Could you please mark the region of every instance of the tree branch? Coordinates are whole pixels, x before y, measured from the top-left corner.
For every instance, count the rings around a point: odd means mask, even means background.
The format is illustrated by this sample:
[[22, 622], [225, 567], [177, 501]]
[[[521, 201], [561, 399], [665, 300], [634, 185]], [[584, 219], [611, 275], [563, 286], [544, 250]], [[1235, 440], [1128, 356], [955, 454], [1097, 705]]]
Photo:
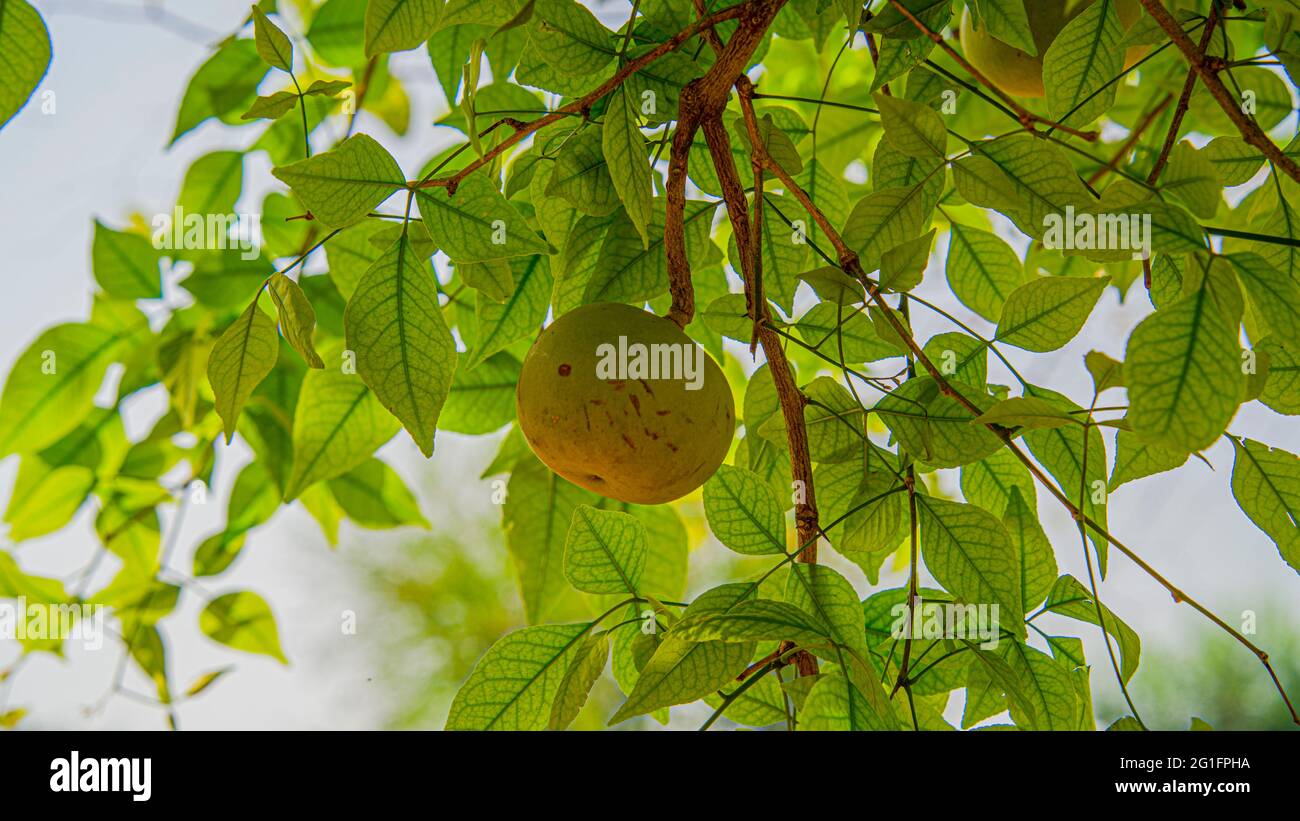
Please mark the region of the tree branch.
[[[1075, 518], [1116, 548], [1171, 594], [1175, 602], [1185, 602], [1253, 653], [1268, 671], [1294, 722], [1300, 726], [1300, 719], [1270, 661], [1267, 653], [1167, 579], [1125, 544], [1120, 541], [1073, 503], [1026, 453], [1014, 443], [1011, 431], [999, 425], [988, 423], [987, 428], [1002, 440], [1005, 447], [1022, 462], [1038, 482]], [[872, 300], [915, 358], [935, 381], [941, 393], [952, 398], [975, 416], [981, 415], [982, 411], [952, 386], [925, 353], [893, 309], [884, 299], [878, 285], [866, 275], [855, 251], [849, 248], [824, 214], [785, 170], [768, 155], [766, 159], [767, 168], [800, 203], [823, 231], [837, 252], [841, 268], [861, 282]]]
[[1221, 108], [1238, 129], [1244, 140], [1261, 151], [1276, 167], [1280, 168], [1295, 181], [1300, 182], [1300, 167], [1270, 140], [1257, 123], [1243, 112], [1241, 107], [1217, 76], [1218, 67], [1207, 60], [1205, 53], [1192, 42], [1181, 29], [1176, 21], [1158, 0], [1139, 0], [1147, 12], [1168, 35], [1173, 42], [1182, 52], [1193, 70], [1200, 78]]
[[[1190, 99], [1196, 84], [1197, 73], [1195, 68], [1190, 68], [1188, 72], [1175, 109], [1171, 123], [1156, 161], [1147, 178], [1147, 184], [1154, 185], [1163, 170], [1176, 139], [1184, 117], [1189, 109]], [[1218, 4], [1212, 1], [1210, 11], [1199, 42], [1199, 49], [1202, 54], [1208, 46], [1218, 19]]]
[[749, 5], [739, 5], [724, 9], [687, 27], [650, 51], [625, 64], [612, 76], [593, 91], [553, 112], [529, 122], [516, 124], [514, 133], [454, 174], [446, 177], [422, 180], [409, 186], [415, 188], [443, 187], [453, 194], [461, 181], [471, 173], [489, 164], [496, 158], [531, 134], [568, 116], [585, 114], [593, 104], [617, 88], [630, 77], [681, 45], [704, 29], [718, 23], [742, 17], [749, 9]]

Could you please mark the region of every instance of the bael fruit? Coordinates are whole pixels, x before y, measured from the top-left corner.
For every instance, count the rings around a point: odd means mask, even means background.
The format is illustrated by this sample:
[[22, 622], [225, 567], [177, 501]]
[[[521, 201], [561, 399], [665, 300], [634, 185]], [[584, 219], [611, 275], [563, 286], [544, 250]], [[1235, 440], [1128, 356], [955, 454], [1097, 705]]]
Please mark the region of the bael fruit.
[[726, 457], [734, 431], [734, 403], [729, 386], [718, 364], [671, 321], [626, 304], [600, 303], [580, 307], [560, 317], [541, 333], [524, 360], [517, 386], [517, 413], [521, 431], [534, 453], [552, 470], [569, 481], [613, 499], [631, 503], [656, 504], [679, 498], [707, 481]]
[[[960, 25], [960, 40], [965, 58], [1002, 91], [1017, 97], [1043, 97], [1045, 93], [1042, 74], [1044, 53], [1066, 24], [1088, 6], [1090, 2], [1068, 3], [1064, 0], [1024, 0], [1037, 54], [1033, 56], [993, 37], [986, 28], [976, 29], [968, 6], [963, 13]], [[1139, 0], [1116, 0], [1116, 10], [1122, 26], [1128, 30], [1143, 12]], [[1127, 48], [1124, 68], [1129, 68], [1149, 51], [1149, 46], [1140, 45]]]

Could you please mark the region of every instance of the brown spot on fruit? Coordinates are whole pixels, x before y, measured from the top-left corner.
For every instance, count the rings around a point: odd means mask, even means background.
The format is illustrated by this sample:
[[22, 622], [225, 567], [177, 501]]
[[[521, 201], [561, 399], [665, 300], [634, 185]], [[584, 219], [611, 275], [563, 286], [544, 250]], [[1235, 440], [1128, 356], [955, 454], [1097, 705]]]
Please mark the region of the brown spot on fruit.
[[570, 363], [564, 363], [559, 366], [558, 371], [559, 375], [566, 377], [571, 373], [572, 369]]
[[[715, 361], [705, 357], [706, 377], [701, 391], [689, 391], [681, 380], [656, 381], [646, 378], [601, 379], [597, 376], [618, 376], [599, 370], [601, 345], [622, 334], [637, 345], [690, 345], [690, 340], [671, 322], [630, 305], [601, 303], [583, 306], [557, 317], [540, 335], [523, 362], [516, 397], [519, 427], [536, 456], [560, 476], [609, 498], [637, 504], [657, 504], [680, 497], [699, 487], [725, 458], [734, 432], [728, 420], [737, 417], [729, 387]], [[627, 401], [613, 399], [621, 390]]]

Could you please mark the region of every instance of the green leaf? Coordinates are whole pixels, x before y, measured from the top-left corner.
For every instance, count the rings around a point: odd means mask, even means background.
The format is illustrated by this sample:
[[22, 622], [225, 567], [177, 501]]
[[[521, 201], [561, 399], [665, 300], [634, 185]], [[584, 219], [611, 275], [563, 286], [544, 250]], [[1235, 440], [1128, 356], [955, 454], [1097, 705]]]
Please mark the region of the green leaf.
[[1082, 329], [1097, 301], [1109, 283], [1109, 278], [1041, 277], [1018, 287], [1007, 299], [998, 323], [997, 339], [1027, 350], [1042, 352], [1053, 351], [1065, 345]]
[[1030, 429], [1059, 427], [1082, 423], [1082, 419], [1078, 419], [1047, 400], [1037, 397], [1014, 397], [999, 401], [974, 420], [974, 423], [987, 424], [998, 424], [1007, 427], [1018, 427]]
[[438, 415], [448, 394], [456, 365], [455, 344], [439, 305], [436, 283], [427, 262], [414, 252], [408, 236], [405, 232], [367, 271], [348, 302], [344, 318], [348, 347], [355, 352], [357, 372], [383, 406], [398, 418], [426, 457], [432, 455]]
[[690, 642], [714, 641], [733, 642], [762, 641], [790, 641], [803, 646], [828, 643], [833, 640], [825, 626], [798, 606], [787, 602], [764, 599], [741, 601], [729, 610], [702, 613], [683, 619], [673, 626], [671, 636]]
[[1123, 363], [1117, 361], [1102, 352], [1094, 350], [1085, 355], [1085, 366], [1092, 377], [1094, 384], [1095, 391], [1098, 395], [1111, 387], [1124, 387], [1123, 372]]
[[799, 279], [807, 283], [822, 301], [848, 306], [864, 303], [864, 286], [837, 266], [823, 266], [799, 275]]
[[400, 476], [384, 462], [370, 457], [354, 469], [329, 481], [329, 488], [332, 495], [349, 519], [361, 526], [376, 529], [384, 529], [405, 526], [416, 526], [429, 529], [429, 523], [420, 512], [418, 502]]
[[240, 120], [268, 119], [275, 120], [295, 109], [299, 101], [299, 97], [296, 92], [288, 90], [282, 90], [271, 95], [258, 97], [245, 113], [241, 115]]
[[1040, 238], [1050, 223], [1049, 215], [1058, 221], [1070, 206], [1078, 213], [1089, 211], [1094, 202], [1076, 173], [1073, 164], [1060, 148], [1046, 141], [1029, 136], [1017, 136], [1003, 139], [985, 141], [974, 146], [974, 156], [953, 164], [953, 175], [958, 191], [973, 204], [997, 209], [1011, 218], [1022, 231], [1034, 238]]
[[[1003, 613], [1024, 614], [1019, 558], [1003, 524], [990, 513], [977, 506], [917, 495], [916, 499], [921, 531], [922, 554], [926, 566], [938, 582], [961, 601], [971, 604], [998, 605]], [[1014, 617], [1008, 620], [1011, 632], [1024, 636], [1024, 626]]]
[[1050, 543], [1039, 522], [1037, 510], [1031, 507], [1033, 496], [1027, 504], [1017, 487], [1013, 486], [1009, 490], [1009, 499], [1002, 520], [1018, 557], [1021, 594], [1023, 612], [1017, 615], [1021, 617], [1043, 600], [1052, 588], [1058, 571], [1054, 553]]
[[1279, 413], [1290, 415], [1300, 414], [1300, 356], [1296, 356], [1300, 348], [1300, 342], [1290, 340], [1285, 346], [1276, 338], [1271, 336], [1261, 340], [1253, 347], [1257, 354], [1263, 354], [1268, 360], [1267, 380], [1262, 393], [1259, 398], [1262, 403]]
[[698, 315], [706, 327], [717, 333], [748, 344], [753, 334], [754, 322], [747, 314], [746, 299], [744, 294], [729, 293], [711, 301]]
[[1248, 295], [1257, 316], [1262, 318], [1267, 327], [1268, 334], [1283, 339], [1300, 340], [1300, 284], [1294, 279], [1281, 273], [1260, 255], [1248, 252], [1225, 255], [1236, 271], [1238, 278]]
[[928, 262], [931, 248], [936, 230], [932, 228], [929, 232], [887, 251], [882, 255], [880, 275], [881, 284], [885, 289], [897, 292], [906, 292], [919, 285]]
[[51, 41], [46, 25], [38, 12], [24, 0], [8, 0], [0, 6], [0, 52], [6, 56], [0, 67], [0, 129], [15, 116], [26, 104], [47, 72], [51, 61]]
[[478, 291], [480, 295], [496, 303], [504, 303], [516, 289], [510, 260], [492, 260], [487, 262], [469, 263], [462, 263], [455, 268], [461, 279], [466, 285]]
[[529, 454], [517, 464], [509, 480], [503, 512], [503, 524], [507, 545], [517, 573], [527, 622], [532, 625], [568, 612], [572, 602], [565, 597], [574, 595], [563, 570], [566, 536], [578, 504], [594, 505], [600, 501], [598, 496], [557, 476]]
[[8, 539], [16, 543], [57, 531], [69, 522], [85, 500], [97, 478], [91, 469], [77, 465], [66, 465], [44, 470], [39, 477], [30, 483], [24, 481], [24, 471], [30, 460], [39, 460], [38, 456], [32, 455], [24, 458], [19, 470], [19, 476], [4, 515], [4, 521], [10, 525]]
[[526, 4], [526, 0], [447, 0], [440, 23], [440, 29], [451, 25], [474, 24], [497, 27], [507, 24], [517, 15]]
[[176, 204], [187, 214], [233, 214], [242, 189], [244, 153], [236, 151], [216, 151], [200, 157], [192, 163], [186, 173]]
[[[674, 705], [690, 702], [704, 697], [732, 682], [737, 674], [744, 670], [753, 655], [755, 644], [751, 642], [740, 643], [716, 641], [695, 642], [673, 637], [670, 633], [658, 646], [643, 667], [632, 691], [625, 702], [610, 720], [611, 726], [633, 717]], [[682, 614], [683, 621], [711, 612], [726, 612], [751, 596], [757, 585], [736, 583], [723, 585], [700, 595]]]
[[1115, 465], [1109, 481], [1108, 490], [1112, 492], [1127, 482], [1177, 468], [1187, 461], [1188, 453], [1180, 449], [1171, 450], [1145, 442], [1136, 434], [1124, 430], [1117, 432]]
[[[1006, 641], [998, 650], [1012, 673], [1012, 682], [1018, 697], [1011, 700], [1010, 708], [1011, 716], [1018, 726], [1032, 730], [1070, 730], [1078, 728], [1078, 695], [1069, 673], [1063, 665], [1045, 654], [1018, 641]], [[1032, 707], [1032, 713], [1026, 711], [1026, 707]]]
[[437, 29], [442, 6], [441, 0], [370, 0], [367, 6], [365, 18], [365, 51], [367, 58], [383, 53], [404, 51], [416, 48], [430, 38]]
[[[602, 143], [608, 141], [600, 127], [593, 126], [585, 129], [564, 143], [556, 158], [545, 192], [546, 196], [560, 198], [578, 212], [594, 216], [606, 216], [618, 208], [620, 201], [613, 177], [614, 172], [605, 155]], [[644, 142], [637, 132], [639, 147], [643, 148]]]
[[[651, 299], [668, 291], [667, 261], [664, 243], [664, 199], [659, 197], [654, 202], [654, 213], [650, 229], [651, 241], [648, 248], [643, 245], [638, 230], [624, 211], [616, 213], [600, 246], [598, 256], [582, 294], [583, 304], [602, 301], [637, 302]], [[717, 252], [709, 236], [717, 203], [688, 200], [685, 207], [686, 244], [688, 257], [693, 266], [705, 266]], [[575, 231], [570, 244], [587, 237]]]
[[[1002, 441], [992, 432], [981, 425], [970, 424], [975, 416], [955, 399], [942, 393], [934, 380], [928, 376], [908, 380], [878, 401], [874, 409], [908, 454], [936, 467], [959, 467], [987, 457], [1002, 447]], [[950, 381], [954, 388], [979, 407], [993, 404], [992, 400], [976, 388]]]
[[303, 380], [293, 422], [293, 463], [285, 489], [285, 501], [291, 501], [316, 482], [342, 475], [365, 461], [397, 432], [399, 424], [384, 408], [358, 375], [345, 372], [336, 365], [319, 370], [309, 370]]
[[727, 547], [739, 553], [750, 555], [784, 553], [786, 546], [784, 512], [783, 508], [768, 484], [751, 471], [730, 465], [722, 465], [714, 475], [705, 483], [703, 493], [706, 518], [715, 537]]
[[272, 370], [278, 358], [278, 340], [275, 324], [259, 305], [255, 297], [246, 310], [223, 332], [214, 345], [207, 364], [207, 376], [213, 391], [216, 411], [223, 421], [223, 427], [228, 443], [233, 437], [240, 412], [253, 391]]
[[1222, 434], [1236, 411], [1242, 395], [1242, 375], [1235, 327], [1224, 319], [1205, 288], [1201, 288], [1148, 316], [1130, 335], [1125, 358], [1125, 375], [1130, 401], [1128, 419], [1142, 439], [1170, 450], [1193, 452], [1209, 446]]
[[1032, 56], [1038, 56], [1036, 47], [1024, 0], [975, 0], [974, 9], [981, 25], [992, 36]]
[[949, 284], [954, 294], [964, 305], [991, 322], [996, 321], [1007, 298], [1024, 280], [1023, 268], [1019, 259], [1010, 246], [994, 234], [952, 222], [945, 272]]
[[261, 57], [269, 66], [288, 72], [292, 72], [293, 52], [292, 44], [286, 34], [271, 22], [264, 11], [257, 5], [253, 5], [252, 10], [254, 22], [256, 50]]
[[313, 338], [316, 322], [316, 314], [308, 298], [298, 283], [279, 272], [271, 276], [268, 289], [277, 307], [281, 330], [286, 340], [311, 368], [324, 368], [323, 362], [315, 349]]
[[1036, 491], [1033, 478], [1026, 467], [1008, 450], [1000, 449], [984, 459], [962, 466], [959, 485], [967, 502], [978, 505], [998, 516], [1003, 516], [1015, 490], [1025, 502], [1031, 505], [1035, 505]]
[[841, 671], [820, 675], [808, 693], [799, 717], [799, 729], [811, 731], [857, 731], [898, 729], [894, 724], [881, 717], [857, 685]]
[[1300, 571], [1300, 469], [1300, 457], [1280, 449], [1270, 448], [1252, 440], [1233, 437], [1235, 459], [1231, 482], [1234, 498], [1253, 523], [1273, 540], [1283, 558], [1296, 570]]
[[109, 297], [124, 299], [155, 299], [161, 297], [162, 289], [159, 268], [159, 253], [146, 238], [137, 234], [112, 230], [96, 220], [92, 245], [92, 264], [95, 280]]
[[[1067, 574], [1060, 577], [1053, 586], [1044, 606], [1045, 610], [1099, 626], [1097, 605], [1089, 590], [1073, 577]], [[1100, 609], [1105, 631], [1114, 637], [1119, 646], [1122, 676], [1127, 683], [1138, 667], [1140, 655], [1140, 641], [1138, 635], [1103, 604]]]
[[517, 341], [535, 335], [545, 320], [553, 287], [549, 257], [545, 255], [532, 255], [499, 262], [511, 272], [513, 290], [504, 301], [499, 303], [480, 294], [476, 300], [475, 310], [477, 329], [469, 360], [469, 367], [474, 368], [489, 357]]
[[559, 686], [553, 702], [547, 728], [551, 730], [562, 730], [568, 727], [577, 716], [586, 702], [591, 689], [606, 667], [609, 655], [609, 642], [607, 633], [601, 632], [589, 636], [578, 649]]
[[[778, 214], [786, 214], [788, 219], [797, 214], [800, 207], [795, 201], [785, 196], [768, 193], [764, 195], [763, 224], [760, 240], [763, 263], [764, 296], [788, 312], [792, 310], [799, 276], [806, 268], [810, 249], [806, 229], [794, 229]], [[733, 233], [728, 244], [728, 257], [736, 271], [742, 270], [741, 254]]]
[[851, 212], [842, 232], [845, 243], [858, 252], [863, 269], [867, 271], [878, 269], [884, 252], [914, 238], [923, 231], [927, 216], [922, 197], [924, 187], [919, 183], [911, 186], [880, 189], [860, 199]]
[[1124, 31], [1113, 0], [1096, 0], [1067, 22], [1043, 55], [1043, 85], [1046, 90], [1047, 104], [1051, 116], [1066, 125], [1083, 128], [1112, 107], [1119, 84], [1111, 81], [1124, 69], [1125, 51], [1121, 46]]
[[236, 649], [270, 656], [284, 664], [289, 664], [281, 649], [274, 617], [268, 605], [260, 596], [248, 591], [240, 591], [222, 595], [210, 601], [200, 614], [200, 628], [203, 633], [216, 641]]
[[486, 434], [499, 429], [515, 419], [516, 387], [521, 363], [508, 353], [500, 352], [472, 368], [466, 367], [463, 362], [457, 367], [446, 402], [439, 416], [439, 429], [474, 435]]
[[1202, 149], [1201, 153], [1214, 167], [1222, 184], [1230, 187], [1243, 184], [1253, 178], [1266, 161], [1262, 154], [1239, 137], [1231, 136], [1221, 136], [1214, 139]]
[[940, 367], [941, 372], [955, 380], [971, 385], [986, 385], [988, 378], [987, 343], [959, 331], [933, 335], [923, 346], [923, 353]]
[[886, 139], [905, 155], [917, 158], [945, 157], [947, 152], [947, 131], [937, 111], [927, 105], [882, 93], [876, 93], [873, 97], [879, 109]]
[[560, 68], [569, 77], [583, 77], [597, 73], [608, 65], [615, 55], [609, 41], [611, 34], [591, 12], [573, 0], [537, 0], [533, 17], [530, 45], [549, 63]]
[[453, 700], [445, 727], [449, 730], [537, 730], [546, 728], [552, 714], [553, 705], [570, 666], [577, 658], [591, 623], [577, 623], [528, 627], [508, 634], [496, 642], [480, 660]]
[[836, 649], [819, 649], [812, 651], [823, 658], [837, 662], [846, 667], [850, 666], [847, 660], [855, 656], [861, 660], [867, 653], [865, 618], [860, 599], [852, 586], [840, 573], [826, 565], [813, 565], [797, 562], [790, 566], [784, 593], [786, 601], [810, 615], [820, 627], [820, 634], [832, 637], [837, 646], [848, 649], [852, 655], [844, 656]]
[[259, 54], [254, 40], [247, 39], [237, 40], [232, 39], [225, 42], [196, 72], [189, 82], [178, 111], [176, 125], [169, 145], [208, 119], [215, 117], [229, 124], [236, 122], [237, 116], [247, 109], [256, 96], [258, 87], [269, 69]]
[[[1034, 458], [1056, 479], [1058, 485], [1077, 505], [1081, 490], [1086, 489], [1082, 503], [1083, 512], [1101, 527], [1106, 526], [1106, 500], [1105, 491], [1107, 458], [1104, 440], [1099, 427], [1094, 425], [1085, 430], [1081, 425], [1026, 431], [1024, 440]], [[1048, 389], [1032, 386], [1026, 388], [1026, 393], [1047, 399], [1059, 407], [1082, 417], [1081, 408], [1066, 397]], [[1097, 548], [1101, 573], [1105, 576], [1108, 541], [1089, 530], [1089, 537]]]
[[830, 377], [819, 377], [805, 387], [803, 391], [808, 402], [804, 408], [804, 418], [810, 454], [814, 461], [823, 462], [840, 461], [854, 456], [864, 441], [862, 434], [865, 417], [864, 410], [850, 392]]
[[1170, 154], [1168, 163], [1161, 176], [1161, 188], [1166, 193], [1172, 194], [1185, 204], [1194, 215], [1202, 219], [1213, 219], [1222, 200], [1224, 186], [1210, 158], [1193, 147], [1189, 142], [1184, 141], [1177, 144]]
[[372, 138], [364, 134], [357, 134], [341, 142], [329, 151], [295, 163], [273, 169], [273, 174], [290, 187], [316, 219], [331, 228], [343, 228], [363, 218], [405, 183], [400, 167], [388, 152]]
[[351, 82], [336, 80], [314, 80], [308, 88], [303, 91], [303, 96], [316, 96], [333, 97], [351, 86]]
[[575, 588], [584, 592], [600, 594], [626, 593], [635, 596], [646, 563], [647, 535], [644, 526], [630, 514], [613, 511], [598, 510], [588, 505], [578, 505], [574, 510], [564, 549], [564, 575]]
[[258, 461], [252, 461], [241, 470], [233, 483], [227, 506], [227, 524], [223, 531], [207, 539], [196, 549], [193, 565], [193, 575], [198, 576], [217, 575], [227, 569], [244, 549], [247, 532], [271, 518], [280, 507], [281, 495], [269, 470]]
[[650, 166], [647, 160], [645, 139], [640, 130], [637, 101], [625, 86], [619, 86], [607, 101], [602, 140], [603, 153], [612, 181], [629, 219], [641, 236], [643, 247], [648, 248], [650, 243], [649, 228], [653, 213], [652, 206], [653, 191]]
[[417, 195], [423, 220], [435, 244], [458, 263], [477, 262], [550, 252], [551, 248], [529, 228], [526, 221], [484, 174], [472, 174], [463, 180], [452, 197], [445, 188], [417, 188]]
[[368, 0], [327, 0], [317, 10], [307, 31], [307, 39], [320, 58], [328, 64], [344, 68], [362, 66], [367, 58], [363, 51], [365, 16]]

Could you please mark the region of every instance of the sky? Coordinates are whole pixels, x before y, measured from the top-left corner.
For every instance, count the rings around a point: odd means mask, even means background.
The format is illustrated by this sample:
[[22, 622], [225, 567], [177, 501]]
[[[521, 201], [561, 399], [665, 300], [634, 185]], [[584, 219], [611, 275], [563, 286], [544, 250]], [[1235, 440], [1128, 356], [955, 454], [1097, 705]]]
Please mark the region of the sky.
[[[0, 132], [0, 236], [5, 293], [0, 300], [0, 368], [5, 374], [36, 334], [53, 323], [86, 319], [91, 303], [89, 252], [93, 219], [120, 227], [135, 213], [149, 215], [170, 210], [187, 165], [199, 155], [231, 144], [230, 132], [203, 126], [170, 150], [165, 147], [186, 81], [205, 57], [204, 46], [131, 12], [132, 2], [34, 0], [52, 31], [55, 62], [32, 102]], [[371, 643], [391, 615], [367, 599], [356, 578], [356, 552], [391, 549], [401, 537], [347, 529], [335, 552], [298, 506], [254, 533], [243, 558], [209, 590], [252, 589], [271, 604], [290, 666], [225, 648], [203, 637], [196, 628], [200, 603], [191, 595], [164, 624], [170, 640], [172, 673], [180, 688], [207, 671], [233, 665], [236, 673], [179, 711], [183, 728], [361, 728], [377, 726], [387, 713], [382, 682], [376, 682]], [[1232, 448], [1222, 441], [1205, 453], [1208, 462], [1127, 485], [1109, 501], [1111, 529], [1176, 584], [1234, 625], [1248, 609], [1261, 612], [1257, 644], [1296, 627], [1263, 618], [1300, 600], [1300, 576], [1283, 562], [1272, 542], [1249, 522], [1228, 494]], [[100, 652], [72, 649], [65, 661], [39, 653], [14, 681], [8, 703], [30, 708], [30, 728], [160, 728], [160, 712], [124, 696], [102, 701], [121, 654], [111, 642]], [[465, 480], [489, 460], [495, 443], [440, 433], [434, 459], [426, 462], [401, 436], [381, 452], [420, 492], [426, 517], [449, 532], [478, 516], [496, 519], [488, 484]], [[1082, 356], [1094, 348], [1120, 359], [1129, 332], [1151, 308], [1139, 284], [1122, 306], [1110, 288], [1081, 334], [1056, 356], [1039, 358], [1007, 349], [1025, 378], [1082, 399], [1092, 392]], [[1203, 620], [1114, 551], [1102, 599], [1141, 635], [1145, 647], [1178, 647], [1205, 632]], [[361, 128], [380, 136], [406, 168], [416, 167], [436, 148], [420, 124], [432, 122], [445, 104], [421, 49], [395, 59], [393, 73], [407, 81], [413, 104], [413, 135], [400, 141], [365, 114]], [[89, 509], [63, 532], [19, 546], [15, 554], [27, 572], [72, 578], [96, 550]], [[188, 568], [194, 546], [221, 526], [230, 476], [250, 457], [239, 444], [222, 453], [211, 502], [163, 528], [177, 537], [177, 567]], [[1300, 425], [1253, 402], [1240, 411], [1230, 430], [1291, 451], [1300, 450]], [[1060, 570], [1087, 579], [1075, 525], [1061, 509], [1044, 502], [1042, 522], [1057, 549]], [[196, 27], [224, 34], [248, 8], [244, 0], [171, 3], [196, 25], [183, 33], [212, 41]], [[1044, 628], [1084, 635], [1098, 702], [1116, 693], [1097, 630], [1045, 619]], [[248, 162], [243, 210], [253, 210], [271, 184], [264, 156]], [[941, 242], [918, 293], [947, 307], [955, 304], [943, 280]], [[155, 391], [128, 408], [128, 432], [139, 436], [163, 401]], [[18, 461], [0, 462], [0, 499], [8, 499]], [[918, 312], [913, 324], [921, 339], [949, 328]], [[358, 634], [343, 636], [339, 621], [345, 610], [357, 611]], [[990, 326], [959, 306], [953, 313], [980, 331]], [[601, 12], [611, 21], [626, 16], [626, 4], [613, 3]], [[880, 587], [905, 584], [902, 573], [888, 573]], [[148, 685], [132, 672], [128, 685], [145, 693]], [[12, 659], [11, 648], [0, 646], [0, 666]], [[100, 585], [112, 575], [108, 564], [95, 577]], [[865, 596], [869, 590], [860, 574], [851, 577]], [[1256, 664], [1248, 652], [1239, 649], [1242, 666]], [[1011, 381], [995, 364], [992, 381]], [[1140, 700], [1143, 674], [1140, 669], [1133, 690]], [[941, 478], [955, 492], [956, 474]], [[475, 549], [503, 551], [500, 542]]]

